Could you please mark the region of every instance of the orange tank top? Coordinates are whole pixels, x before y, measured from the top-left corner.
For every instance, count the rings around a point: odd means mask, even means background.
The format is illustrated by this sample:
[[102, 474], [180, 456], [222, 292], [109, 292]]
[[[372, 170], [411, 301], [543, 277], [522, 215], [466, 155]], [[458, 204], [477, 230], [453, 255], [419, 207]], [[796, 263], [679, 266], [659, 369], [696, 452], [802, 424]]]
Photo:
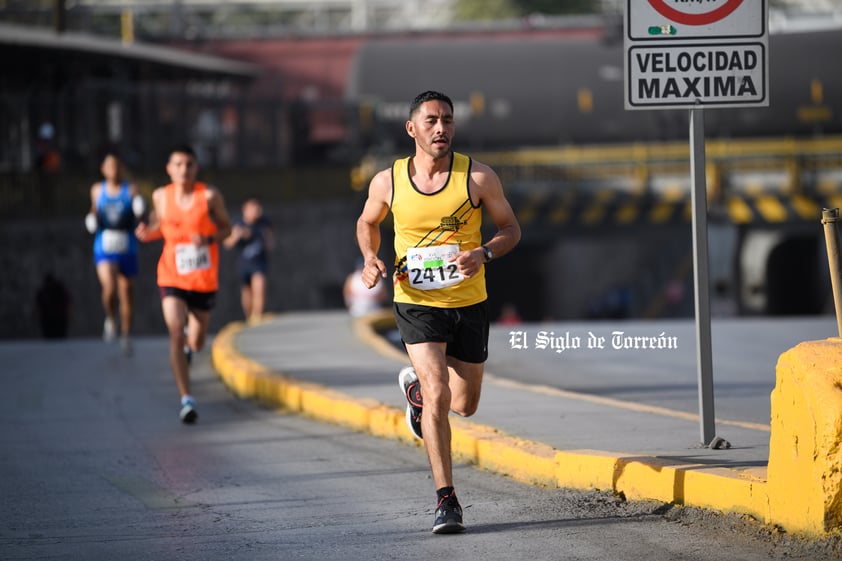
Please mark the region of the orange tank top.
[[194, 186], [193, 201], [189, 208], [180, 207], [175, 198], [175, 186], [171, 184], [165, 187], [165, 205], [160, 228], [164, 241], [164, 245], [157, 269], [157, 285], [199, 292], [215, 292], [218, 288], [218, 276], [219, 248], [217, 243], [196, 247], [192, 241], [192, 235], [212, 236], [216, 234], [217, 227], [210, 215], [206, 194], [206, 187], [204, 183], [197, 182]]

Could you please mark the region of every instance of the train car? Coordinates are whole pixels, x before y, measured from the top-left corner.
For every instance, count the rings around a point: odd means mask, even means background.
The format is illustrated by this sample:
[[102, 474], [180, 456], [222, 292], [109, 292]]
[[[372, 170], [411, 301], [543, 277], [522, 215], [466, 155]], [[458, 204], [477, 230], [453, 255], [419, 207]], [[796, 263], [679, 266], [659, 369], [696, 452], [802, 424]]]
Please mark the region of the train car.
[[[688, 134], [688, 111], [682, 110], [625, 111], [623, 84], [623, 45], [620, 37], [566, 37], [530, 39], [528, 35], [505, 39], [444, 37], [370, 41], [360, 44], [347, 79], [346, 97], [367, 104], [374, 117], [368, 130], [370, 143], [401, 146], [406, 144], [401, 123], [405, 120], [409, 100], [419, 92], [430, 88], [448, 93], [455, 102], [460, 146], [466, 149], [507, 149], [538, 146], [686, 139]], [[842, 80], [834, 54], [842, 51], [842, 26], [820, 30], [772, 33], [769, 38], [770, 107], [706, 110], [706, 135], [716, 138], [829, 135], [842, 133]]]
[[[454, 100], [457, 125], [454, 147], [480, 157], [500, 172], [524, 230], [524, 241], [511, 258], [511, 266], [493, 269], [490, 300], [498, 306], [506, 296], [493, 293], [493, 286], [514, 287], [516, 303], [527, 318], [692, 316], [692, 257], [689, 221], [689, 110], [624, 110], [622, 36], [606, 33], [599, 37], [418, 37], [363, 42], [356, 52], [347, 81], [347, 98], [361, 103], [361, 129], [370, 154], [380, 154], [370, 171], [413, 147], [403, 128], [411, 98], [429, 88], [447, 93]], [[842, 51], [842, 26], [774, 33], [769, 36], [769, 106], [705, 110], [709, 174], [712, 303], [716, 314], [815, 314], [830, 309], [826, 260], [818, 221], [822, 206], [842, 202], [842, 153], [838, 135], [842, 134], [842, 80], [834, 54]], [[539, 169], [526, 181], [505, 165]], [[529, 271], [529, 286], [519, 284], [523, 278], [506, 272]]]

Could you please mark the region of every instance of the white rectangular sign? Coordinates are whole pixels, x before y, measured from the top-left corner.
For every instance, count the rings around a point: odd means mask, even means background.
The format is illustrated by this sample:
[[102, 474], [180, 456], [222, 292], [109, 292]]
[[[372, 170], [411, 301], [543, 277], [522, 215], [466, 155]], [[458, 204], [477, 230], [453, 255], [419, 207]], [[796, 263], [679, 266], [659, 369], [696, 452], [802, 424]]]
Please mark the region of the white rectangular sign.
[[708, 43], [683, 45], [671, 44], [667, 47], [649, 45], [630, 48], [627, 52], [626, 67], [631, 78], [627, 82], [627, 108], [644, 108], [702, 106], [726, 107], [750, 105], [762, 105], [767, 103], [766, 48], [762, 43]]
[[637, 41], [672, 40], [679, 41], [689, 38], [758, 38], [766, 33], [766, 14], [762, 0], [627, 0], [627, 35], [629, 39]]
[[767, 0], [627, 0], [625, 24], [624, 63], [625, 109], [721, 108], [769, 105]]

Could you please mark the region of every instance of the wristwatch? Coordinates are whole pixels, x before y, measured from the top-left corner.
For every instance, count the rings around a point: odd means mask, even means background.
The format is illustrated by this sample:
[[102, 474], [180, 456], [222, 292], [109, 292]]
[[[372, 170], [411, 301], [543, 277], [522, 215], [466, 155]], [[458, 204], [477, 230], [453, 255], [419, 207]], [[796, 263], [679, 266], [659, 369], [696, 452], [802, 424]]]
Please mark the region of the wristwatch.
[[493, 258], [493, 253], [487, 246], [483, 245], [481, 245], [485, 258], [485, 263], [490, 262]]

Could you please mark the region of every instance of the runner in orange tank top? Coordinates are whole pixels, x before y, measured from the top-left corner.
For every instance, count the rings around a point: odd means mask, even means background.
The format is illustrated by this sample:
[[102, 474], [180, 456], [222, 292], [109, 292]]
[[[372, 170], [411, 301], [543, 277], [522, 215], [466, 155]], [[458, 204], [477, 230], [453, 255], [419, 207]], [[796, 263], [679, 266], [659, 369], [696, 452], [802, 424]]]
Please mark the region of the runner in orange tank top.
[[156, 189], [152, 195], [153, 207], [148, 224], [141, 223], [136, 230], [136, 237], [143, 242], [164, 238], [164, 245], [157, 269], [157, 282], [161, 296], [163, 316], [169, 333], [170, 361], [181, 400], [180, 419], [186, 423], [194, 423], [197, 417], [195, 401], [190, 392], [189, 360], [193, 353], [203, 348], [218, 285], [219, 242], [227, 237], [231, 230], [230, 220], [221, 194], [216, 188], [197, 181], [198, 165], [195, 154], [190, 146], [179, 146], [172, 150], [166, 168], [172, 183]]
[[[157, 281], [159, 286], [205, 293], [215, 292], [218, 288], [218, 271], [219, 249], [218, 244], [203, 243], [205, 239], [216, 234], [218, 227], [210, 215], [207, 197], [208, 189], [207, 185], [201, 182], [194, 182], [192, 205], [185, 207], [176, 201], [176, 184], [171, 184], [165, 187], [164, 197], [166, 213], [160, 217], [160, 230], [164, 240], [164, 245], [157, 269]], [[200, 245], [195, 244], [193, 237], [197, 233], [200, 237]]]

